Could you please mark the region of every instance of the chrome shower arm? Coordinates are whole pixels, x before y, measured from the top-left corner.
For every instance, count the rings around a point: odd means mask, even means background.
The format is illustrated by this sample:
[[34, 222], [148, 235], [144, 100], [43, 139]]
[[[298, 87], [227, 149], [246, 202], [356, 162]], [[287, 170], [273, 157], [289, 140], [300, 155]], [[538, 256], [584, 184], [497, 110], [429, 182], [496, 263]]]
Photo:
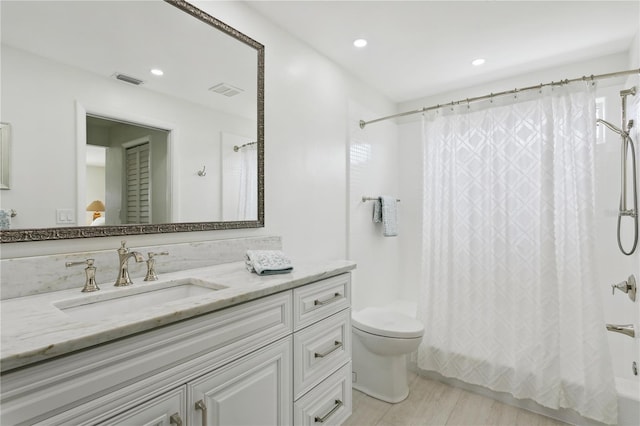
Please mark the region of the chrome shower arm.
[[607, 121], [603, 119], [598, 118], [596, 122], [604, 125], [611, 130], [618, 134], [622, 136], [627, 135], [627, 132], [626, 132], [614, 125]]

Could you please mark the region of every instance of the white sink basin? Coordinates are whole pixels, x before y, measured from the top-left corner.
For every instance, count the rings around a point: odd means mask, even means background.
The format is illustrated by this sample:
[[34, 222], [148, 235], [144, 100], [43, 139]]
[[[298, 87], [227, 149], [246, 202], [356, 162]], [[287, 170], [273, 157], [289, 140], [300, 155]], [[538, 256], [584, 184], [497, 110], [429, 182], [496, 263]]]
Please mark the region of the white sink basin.
[[116, 317], [188, 298], [207, 295], [227, 287], [195, 279], [182, 279], [151, 286], [139, 287], [134, 286], [104, 294], [99, 291], [88, 296], [77, 299], [61, 301], [53, 304], [61, 311], [77, 320], [86, 321], [96, 321]]

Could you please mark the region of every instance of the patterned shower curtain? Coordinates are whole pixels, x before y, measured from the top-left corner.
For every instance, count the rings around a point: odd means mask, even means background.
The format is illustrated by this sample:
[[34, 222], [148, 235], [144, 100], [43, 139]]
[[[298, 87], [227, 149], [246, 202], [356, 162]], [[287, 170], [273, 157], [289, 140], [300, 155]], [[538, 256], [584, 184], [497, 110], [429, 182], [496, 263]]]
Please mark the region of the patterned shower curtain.
[[257, 204], [258, 197], [257, 180], [258, 175], [257, 150], [257, 144], [254, 143], [243, 147], [240, 151], [241, 158], [240, 163], [240, 192], [238, 202], [238, 211], [237, 216], [239, 221], [252, 220], [257, 220], [258, 207]]
[[606, 337], [600, 291], [594, 264], [595, 215], [594, 211], [595, 89], [592, 83], [578, 83], [525, 95], [437, 110], [423, 119], [424, 167], [423, 269], [418, 317], [425, 325], [425, 336], [418, 352], [418, 368], [511, 394], [517, 398], [529, 398], [548, 408], [571, 408], [586, 417], [614, 425], [618, 417], [614, 378]]

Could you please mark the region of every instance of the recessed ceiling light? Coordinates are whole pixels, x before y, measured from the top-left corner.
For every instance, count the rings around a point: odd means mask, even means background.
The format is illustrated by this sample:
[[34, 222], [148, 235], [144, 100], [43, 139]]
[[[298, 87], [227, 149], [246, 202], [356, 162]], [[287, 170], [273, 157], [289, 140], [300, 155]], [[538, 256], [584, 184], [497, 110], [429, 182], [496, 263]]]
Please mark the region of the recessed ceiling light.
[[165, 73], [160, 69], [151, 69], [150, 73], [151, 72], [153, 75], [160, 76], [161, 76]]
[[358, 39], [353, 42], [353, 43], [355, 47], [361, 48], [366, 46], [367, 44], [367, 40], [363, 39]]
[[477, 58], [479, 59], [476, 59], [471, 62], [473, 64], [471, 65], [478, 66], [483, 65], [485, 63], [485, 59], [481, 58]]

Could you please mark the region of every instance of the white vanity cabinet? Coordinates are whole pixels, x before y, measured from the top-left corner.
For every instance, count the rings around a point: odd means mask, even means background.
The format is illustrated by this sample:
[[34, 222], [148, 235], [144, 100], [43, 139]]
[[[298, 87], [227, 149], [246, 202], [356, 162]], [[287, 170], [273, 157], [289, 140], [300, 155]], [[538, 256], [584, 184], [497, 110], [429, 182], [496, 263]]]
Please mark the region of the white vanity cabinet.
[[[291, 372], [291, 337], [287, 337], [191, 381], [182, 386], [123, 412], [98, 424], [102, 426], [183, 426], [268, 425], [291, 425], [291, 407], [292, 395], [290, 382]], [[43, 424], [51, 424], [51, 419], [46, 419]]]
[[322, 420], [322, 424], [341, 424], [351, 413], [350, 273], [335, 276], [151, 330], [4, 373], [2, 377], [0, 424], [4, 426], [29, 424], [48, 425], [142, 425], [157, 426], [272, 425], [313, 424]]
[[[3, 374], [2, 379], [2, 403], [0, 415], [0, 424], [6, 426], [21, 424], [68, 425], [118, 424], [117, 417], [135, 413], [145, 417], [141, 424], [163, 424], [163, 420], [152, 422], [164, 415], [168, 418], [175, 413], [172, 406], [165, 412], [157, 411], [163, 406], [156, 404], [155, 399], [180, 388], [205, 375], [246, 359], [250, 363], [260, 351], [283, 340], [290, 340], [292, 331], [291, 290], [280, 293], [118, 340]], [[283, 386], [279, 398], [291, 405], [291, 387], [289, 378], [291, 367], [281, 364]], [[187, 397], [187, 403], [178, 414], [184, 425], [191, 424], [195, 416]], [[183, 391], [189, 397], [189, 386]], [[269, 375], [274, 370], [269, 365]], [[145, 403], [149, 409], [142, 410]]]
[[350, 274], [344, 274], [293, 290], [294, 331], [294, 366], [293, 383], [294, 399], [294, 425], [311, 425], [318, 424], [339, 425], [351, 415], [352, 409], [351, 378], [351, 301]]

